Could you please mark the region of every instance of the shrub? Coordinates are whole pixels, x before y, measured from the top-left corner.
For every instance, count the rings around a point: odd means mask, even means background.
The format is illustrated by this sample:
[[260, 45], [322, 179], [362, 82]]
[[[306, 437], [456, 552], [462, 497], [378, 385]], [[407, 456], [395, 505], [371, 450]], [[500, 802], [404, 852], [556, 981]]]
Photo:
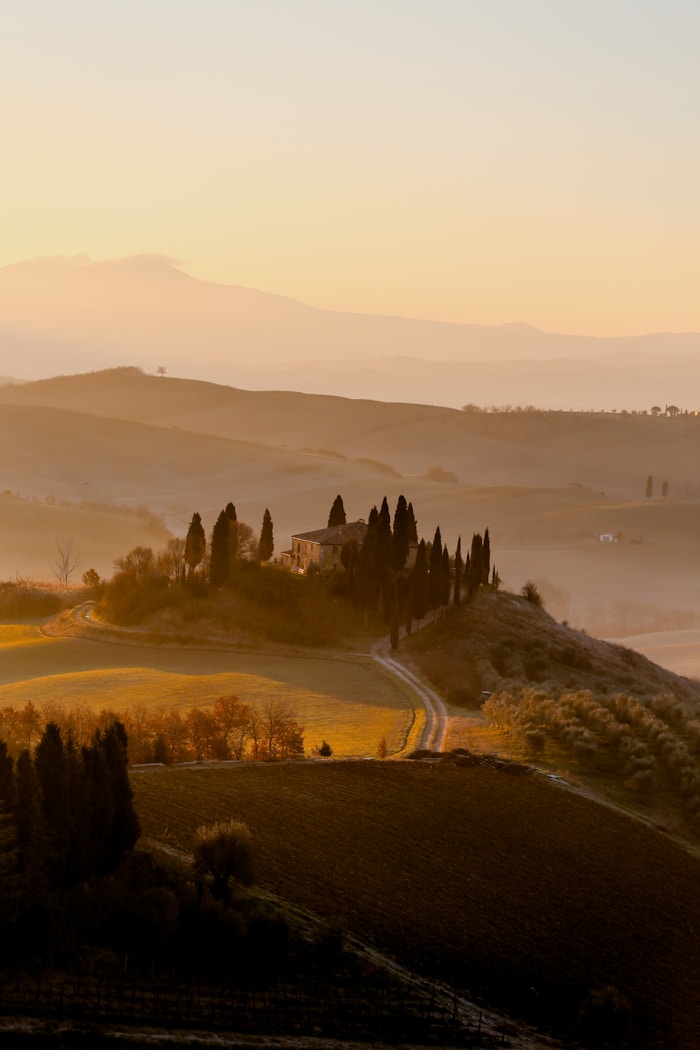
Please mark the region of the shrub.
[[538, 607], [543, 607], [544, 604], [543, 599], [537, 586], [532, 580], [528, 580], [521, 589], [521, 596], [525, 598], [530, 603]]

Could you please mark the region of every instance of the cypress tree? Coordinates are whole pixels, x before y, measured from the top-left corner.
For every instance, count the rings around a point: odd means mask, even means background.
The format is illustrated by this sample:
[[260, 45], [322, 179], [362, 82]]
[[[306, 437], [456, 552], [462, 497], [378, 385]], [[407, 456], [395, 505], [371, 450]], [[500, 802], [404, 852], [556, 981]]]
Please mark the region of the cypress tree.
[[192, 581], [195, 570], [202, 561], [206, 550], [206, 538], [199, 513], [195, 512], [192, 517], [188, 530], [185, 543], [185, 561], [188, 566], [188, 579]]
[[483, 542], [480, 534], [474, 532], [472, 540], [469, 566], [468, 585], [468, 592], [470, 598], [480, 586], [483, 578], [482, 565]]
[[384, 496], [377, 520], [376, 543], [376, 573], [377, 585], [381, 594], [384, 619], [387, 624], [390, 620], [393, 584], [392, 575], [392, 540], [391, 519], [387, 500]]
[[459, 536], [455, 556], [455, 577], [453, 597], [454, 606], [461, 605], [461, 579], [462, 573], [461, 536]]
[[113, 809], [105, 859], [105, 870], [110, 871], [117, 867], [124, 854], [133, 848], [140, 835], [140, 826], [137, 814], [133, 806], [133, 795], [128, 775], [127, 735], [123, 724], [116, 720], [107, 727], [98, 742], [104, 752], [108, 770], [113, 804]]
[[399, 495], [397, 502], [393, 523], [392, 546], [392, 566], [395, 572], [400, 572], [406, 564], [409, 547], [409, 529], [408, 508], [404, 495]]
[[229, 573], [229, 525], [230, 519], [225, 510], [221, 510], [212, 531], [210, 546], [209, 571], [209, 576], [211, 584], [216, 587], [221, 587], [228, 581]]
[[230, 521], [237, 521], [236, 508], [232, 502], [228, 502], [225, 508], [225, 512], [227, 517]]
[[378, 593], [377, 574], [376, 570], [377, 562], [377, 515], [376, 508], [373, 508], [375, 514], [374, 521], [369, 525], [360, 549], [354, 574], [356, 592], [358, 603], [365, 612], [365, 621], [366, 623], [369, 610], [376, 607]]
[[409, 545], [418, 544], [417, 524], [414, 514], [412, 503], [409, 502], [407, 509], [407, 528]]
[[43, 825], [40, 803], [40, 788], [32, 757], [28, 750], [23, 750], [19, 755], [16, 763], [14, 816], [16, 828], [20, 870], [31, 895], [33, 890], [39, 889], [42, 883], [43, 841]]
[[418, 545], [415, 563], [411, 579], [411, 607], [414, 618], [420, 622], [427, 613], [429, 602], [429, 580], [425, 541], [421, 540]]
[[429, 577], [429, 604], [431, 609], [435, 610], [442, 602], [443, 587], [442, 578], [443, 574], [442, 545], [440, 530], [439, 525], [436, 529], [430, 554]]
[[35, 766], [40, 789], [40, 802], [44, 831], [45, 867], [53, 886], [66, 886], [68, 870], [68, 856], [71, 839], [71, 820], [68, 767], [60, 730], [56, 722], [47, 724], [35, 751]]
[[[22, 891], [19, 864], [19, 853], [16, 828], [12, 816], [5, 808], [3, 802], [0, 802], [0, 932], [0, 959], [11, 947], [10, 930], [14, 925], [16, 918]], [[10, 961], [4, 957], [3, 962]]]
[[14, 760], [10, 755], [6, 743], [0, 739], [0, 803], [4, 802], [7, 808], [12, 808], [14, 801]]
[[450, 559], [447, 547], [443, 547], [442, 564], [442, 592], [441, 605], [446, 608], [449, 604], [451, 586], [450, 571]]
[[333, 502], [329, 513], [328, 522], [328, 527], [334, 527], [346, 524], [346, 515], [341, 495], [338, 494]]
[[653, 496], [653, 476], [649, 475], [647, 479], [646, 488], [646, 498], [648, 499]]
[[359, 555], [359, 546], [355, 538], [346, 541], [341, 548], [340, 556], [341, 562], [347, 573], [347, 577], [348, 593], [354, 605], [357, 599], [355, 585], [355, 571]]
[[485, 529], [482, 546], [482, 582], [485, 586], [489, 584], [490, 566], [490, 543], [489, 530], [488, 527]]
[[260, 562], [269, 562], [274, 550], [273, 529], [273, 525], [269, 509], [266, 509], [264, 513], [258, 547], [258, 557]]

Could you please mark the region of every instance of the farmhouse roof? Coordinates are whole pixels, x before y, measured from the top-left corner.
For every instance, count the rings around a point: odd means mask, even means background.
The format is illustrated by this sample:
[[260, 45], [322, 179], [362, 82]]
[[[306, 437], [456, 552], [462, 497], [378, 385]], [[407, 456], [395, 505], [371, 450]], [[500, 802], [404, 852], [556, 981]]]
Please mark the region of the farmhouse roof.
[[292, 539], [296, 539], [318, 543], [322, 545], [341, 545], [349, 540], [353, 539], [360, 543], [364, 540], [367, 530], [367, 525], [364, 521], [349, 522], [343, 525], [327, 527], [322, 529], [293, 534]]

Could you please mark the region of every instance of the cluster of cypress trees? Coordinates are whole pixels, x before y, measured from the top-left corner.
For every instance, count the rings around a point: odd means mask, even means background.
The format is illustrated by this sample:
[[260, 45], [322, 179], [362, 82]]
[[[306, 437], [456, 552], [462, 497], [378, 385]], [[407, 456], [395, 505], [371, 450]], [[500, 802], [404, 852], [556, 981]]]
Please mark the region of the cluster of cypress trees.
[[140, 836], [139, 821], [132, 802], [132, 793], [128, 777], [127, 738], [123, 725], [117, 719], [103, 730], [96, 730], [90, 745], [77, 749], [70, 737], [64, 744], [59, 727], [54, 723], [47, 724], [33, 755], [28, 749], [21, 752], [15, 764], [4, 742], [0, 741], [0, 851], [4, 859], [4, 879], [0, 879], [6, 906], [8, 893], [19, 911], [21, 902], [29, 905], [44, 897], [48, 891], [64, 890], [77, 883], [114, 871]]
[[[259, 539], [256, 544], [251, 526], [238, 520], [235, 505], [230, 501], [219, 515], [213, 527], [209, 546], [208, 573], [210, 582], [218, 588], [229, 582], [234, 565], [240, 558], [255, 559], [261, 562], [269, 561], [274, 551], [273, 524], [269, 509], [265, 510]], [[204, 561], [207, 550], [206, 536], [199, 513], [192, 516], [185, 542], [185, 559], [188, 581], [193, 580], [195, 571]]]
[[[491, 571], [490, 537], [488, 527], [483, 534], [475, 533], [465, 563], [462, 558], [460, 536], [454, 559], [450, 558], [447, 547], [443, 545], [439, 525], [436, 529], [432, 543], [418, 542], [417, 526], [412, 504], [401, 494], [398, 499], [392, 524], [387, 498], [383, 499], [380, 511], [374, 505], [368, 517], [366, 534], [361, 546], [354, 540], [348, 541], [341, 553], [341, 560], [347, 571], [351, 597], [366, 613], [380, 606], [386, 623], [391, 625], [392, 646], [398, 646], [399, 627], [403, 624], [409, 634], [414, 620], [421, 620], [428, 612], [448, 605], [451, 599], [457, 604], [461, 603], [463, 590], [469, 599], [480, 586], [488, 584]], [[341, 497], [337, 496], [329, 516], [329, 525], [343, 523], [345, 519]], [[497, 576], [494, 568], [492, 582], [496, 584]], [[409, 557], [413, 548], [416, 557]]]

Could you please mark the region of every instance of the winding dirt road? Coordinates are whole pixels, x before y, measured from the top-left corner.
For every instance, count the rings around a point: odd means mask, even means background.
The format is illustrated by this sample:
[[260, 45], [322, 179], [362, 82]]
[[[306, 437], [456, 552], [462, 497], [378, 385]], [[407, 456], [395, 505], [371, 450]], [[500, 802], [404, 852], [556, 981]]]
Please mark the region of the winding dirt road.
[[415, 674], [394, 657], [389, 655], [389, 637], [381, 639], [372, 646], [371, 653], [372, 658], [390, 673], [394, 675], [410, 687], [420, 701], [426, 712], [426, 724], [417, 750], [443, 751], [446, 734], [449, 724], [449, 716], [444, 702], [440, 696]]

